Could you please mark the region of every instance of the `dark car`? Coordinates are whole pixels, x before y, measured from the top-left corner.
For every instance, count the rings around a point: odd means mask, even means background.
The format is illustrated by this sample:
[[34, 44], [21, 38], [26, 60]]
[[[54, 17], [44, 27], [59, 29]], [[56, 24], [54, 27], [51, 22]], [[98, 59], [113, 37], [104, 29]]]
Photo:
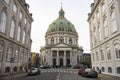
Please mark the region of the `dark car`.
[[80, 68], [78, 71], [78, 75], [82, 75], [85, 69], [86, 68]]
[[28, 75], [39, 75], [41, 72], [39, 68], [31, 68], [29, 72], [28, 71]]
[[95, 72], [95, 70], [91, 68], [87, 68], [87, 70], [86, 68], [82, 74], [82, 76], [87, 77], [94, 78], [98, 78], [98, 74], [96, 70]]
[[40, 68], [43, 69], [50, 69], [52, 67], [49, 65], [41, 65]]
[[82, 68], [78, 65], [74, 65], [70, 68], [75, 69], [79, 69]]

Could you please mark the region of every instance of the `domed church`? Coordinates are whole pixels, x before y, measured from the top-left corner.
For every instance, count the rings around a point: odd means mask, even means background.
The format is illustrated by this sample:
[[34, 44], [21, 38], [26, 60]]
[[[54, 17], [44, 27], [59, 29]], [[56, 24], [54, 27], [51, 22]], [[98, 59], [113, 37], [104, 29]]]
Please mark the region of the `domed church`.
[[73, 24], [68, 20], [66, 19], [64, 15], [65, 13], [62, 7], [61, 8], [59, 12], [59, 17], [49, 25], [48, 29], [45, 35], [45, 39], [46, 43], [44, 47], [41, 47], [40, 51], [41, 55], [41, 64], [47, 64], [53, 66], [62, 66], [60, 67], [65, 66], [76, 65], [80, 63], [80, 57], [83, 53], [83, 51], [82, 47], [79, 47], [78, 44], [78, 33], [77, 33], [75, 28]]

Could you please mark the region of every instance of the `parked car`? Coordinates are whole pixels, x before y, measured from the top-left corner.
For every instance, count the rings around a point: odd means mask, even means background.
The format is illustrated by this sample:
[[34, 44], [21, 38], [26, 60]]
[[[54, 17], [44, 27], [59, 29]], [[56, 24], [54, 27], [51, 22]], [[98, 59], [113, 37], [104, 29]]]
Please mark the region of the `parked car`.
[[41, 72], [39, 68], [31, 68], [29, 72], [28, 71], [28, 75], [39, 75]]
[[83, 71], [84, 73], [85, 68], [80, 68], [78, 71], [78, 75], [82, 75]]
[[97, 71], [93, 70], [95, 69], [90, 68], [86, 68], [82, 74], [82, 76], [86, 77], [97, 78], [98, 78], [98, 74]]
[[41, 65], [40, 68], [43, 69], [50, 69], [52, 67], [49, 65]]
[[78, 65], [74, 65], [70, 68], [75, 69], [79, 69], [82, 68]]

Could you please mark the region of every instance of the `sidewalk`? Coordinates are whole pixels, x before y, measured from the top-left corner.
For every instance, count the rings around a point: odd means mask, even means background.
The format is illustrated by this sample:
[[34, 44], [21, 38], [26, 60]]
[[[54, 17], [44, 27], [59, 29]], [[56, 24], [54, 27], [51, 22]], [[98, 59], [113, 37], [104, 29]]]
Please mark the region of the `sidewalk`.
[[22, 73], [17, 73], [12, 75], [0, 76], [0, 80], [14, 80], [14, 78], [24, 76], [28, 74], [24, 72], [20, 72]]
[[120, 77], [114, 76], [103, 74], [98, 74], [98, 78], [101, 80], [120, 80]]

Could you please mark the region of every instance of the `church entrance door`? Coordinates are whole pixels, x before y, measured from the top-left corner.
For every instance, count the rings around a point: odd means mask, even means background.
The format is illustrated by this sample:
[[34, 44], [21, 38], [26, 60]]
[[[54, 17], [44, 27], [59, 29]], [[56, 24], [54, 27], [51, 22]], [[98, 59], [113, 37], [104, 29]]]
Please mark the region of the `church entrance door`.
[[56, 65], [56, 58], [53, 58], [53, 67], [57, 66]]
[[60, 65], [62, 68], [63, 64], [63, 58], [60, 58]]

